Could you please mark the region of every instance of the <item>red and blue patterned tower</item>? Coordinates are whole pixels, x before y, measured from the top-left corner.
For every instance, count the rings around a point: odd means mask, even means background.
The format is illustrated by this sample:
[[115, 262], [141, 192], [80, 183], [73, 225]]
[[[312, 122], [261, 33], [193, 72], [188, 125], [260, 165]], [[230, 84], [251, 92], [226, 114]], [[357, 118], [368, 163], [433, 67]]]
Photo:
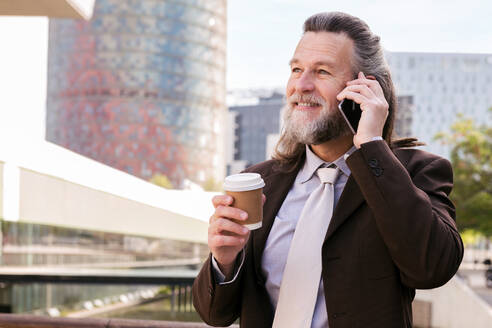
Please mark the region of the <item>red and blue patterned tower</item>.
[[93, 17], [89, 22], [67, 19], [54, 19], [50, 20], [46, 136], [47, 140], [104, 163], [147, 180], [157, 173], [166, 174], [175, 186], [180, 186], [185, 178], [199, 182], [211, 177], [220, 180], [224, 173], [222, 131], [225, 111], [226, 0], [96, 0]]

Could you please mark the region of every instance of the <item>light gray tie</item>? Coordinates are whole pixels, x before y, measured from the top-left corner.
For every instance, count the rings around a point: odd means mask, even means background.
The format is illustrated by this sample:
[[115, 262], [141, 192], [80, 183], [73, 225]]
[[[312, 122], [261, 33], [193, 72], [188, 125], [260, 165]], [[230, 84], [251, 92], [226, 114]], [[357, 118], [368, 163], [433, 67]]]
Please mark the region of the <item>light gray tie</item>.
[[317, 173], [322, 183], [314, 190], [305, 203], [296, 227], [289, 251], [281, 283], [278, 301], [273, 324], [274, 328], [310, 328], [316, 302], [317, 295], [320, 284], [322, 264], [321, 249], [333, 211], [334, 197], [334, 183], [339, 172], [339, 168], [318, 168]]

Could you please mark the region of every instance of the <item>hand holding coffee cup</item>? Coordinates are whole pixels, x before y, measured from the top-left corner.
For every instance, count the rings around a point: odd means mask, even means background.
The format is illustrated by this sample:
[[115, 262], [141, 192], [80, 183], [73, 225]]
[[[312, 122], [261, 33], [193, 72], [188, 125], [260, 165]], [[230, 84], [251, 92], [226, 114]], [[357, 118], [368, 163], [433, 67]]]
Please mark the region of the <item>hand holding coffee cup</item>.
[[[257, 222], [262, 219], [262, 209], [265, 198], [261, 192], [264, 184], [261, 178], [258, 174], [254, 174], [255, 183], [250, 185], [256, 186], [256, 193], [259, 193], [259, 204], [256, 197], [251, 197], [251, 193], [247, 193], [246, 198], [250, 200], [246, 202], [251, 207], [253, 203], [256, 204], [256, 208], [251, 211], [253, 214], [253, 221], [251, 221], [251, 217], [248, 212], [248, 208], [244, 209], [238, 208], [236, 204], [241, 205], [245, 200], [236, 201], [241, 198], [241, 191], [229, 191], [226, 189], [232, 189], [230, 184], [225, 186], [226, 193], [232, 192], [234, 195], [220, 195], [213, 197], [212, 201], [215, 208], [215, 212], [211, 217], [208, 232], [208, 245], [222, 272], [227, 276], [234, 268], [234, 262], [238, 253], [244, 248], [249, 236], [249, 228], [262, 226]], [[242, 181], [243, 187], [246, 183]], [[244, 180], [240, 176], [239, 180]], [[246, 192], [252, 190], [242, 190]], [[239, 188], [242, 186], [234, 185]]]
[[252, 230], [259, 229], [262, 225], [263, 213], [262, 190], [265, 184], [259, 173], [242, 173], [240, 174], [231, 175], [226, 178], [223, 186], [226, 194], [232, 196], [234, 200], [231, 205], [248, 213], [248, 218], [244, 221], [236, 222]]

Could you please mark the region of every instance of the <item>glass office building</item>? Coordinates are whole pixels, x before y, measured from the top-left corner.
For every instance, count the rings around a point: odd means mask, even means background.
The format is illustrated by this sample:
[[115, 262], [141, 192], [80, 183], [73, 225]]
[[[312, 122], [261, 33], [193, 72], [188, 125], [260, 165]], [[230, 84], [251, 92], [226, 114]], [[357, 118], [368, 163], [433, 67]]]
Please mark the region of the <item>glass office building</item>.
[[410, 135], [415, 136], [427, 144], [423, 149], [450, 159], [451, 146], [434, 139], [436, 135], [442, 132], [449, 132], [451, 125], [459, 119], [457, 115], [462, 114], [466, 117], [475, 118], [479, 122], [486, 124], [492, 124], [492, 116], [487, 113], [492, 104], [492, 54], [452, 53], [387, 52], [386, 56], [391, 69], [392, 75], [398, 94], [412, 96], [413, 110]]
[[67, 19], [50, 19], [46, 136], [47, 140], [99, 161], [147, 180], [158, 173], [168, 176], [176, 188], [180, 187], [185, 178], [200, 183], [209, 178], [220, 179], [224, 176], [224, 150], [222, 138], [223, 122], [225, 115], [226, 0], [96, 0], [93, 17], [89, 22]]

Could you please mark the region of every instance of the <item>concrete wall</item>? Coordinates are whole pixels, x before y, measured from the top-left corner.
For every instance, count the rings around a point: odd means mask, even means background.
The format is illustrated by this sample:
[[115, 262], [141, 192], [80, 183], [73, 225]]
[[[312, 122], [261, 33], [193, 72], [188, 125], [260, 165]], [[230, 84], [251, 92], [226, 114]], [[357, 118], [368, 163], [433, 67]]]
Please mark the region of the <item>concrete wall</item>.
[[[206, 243], [208, 223], [160, 208], [103, 191], [97, 190], [62, 179], [48, 175], [21, 168], [20, 172], [19, 203], [19, 219], [26, 222], [93, 230], [119, 233], [194, 242]], [[162, 202], [166, 202], [166, 193], [163, 193]]]
[[[444, 286], [436, 289], [426, 290], [417, 290], [416, 302], [431, 302], [431, 327], [436, 328], [462, 328], [466, 327], [479, 328], [488, 328], [492, 327], [492, 307], [478, 296], [466, 285], [462, 279], [455, 276]], [[419, 321], [414, 319], [416, 323]]]
[[0, 161], [0, 195], [2, 195], [2, 197], [0, 197], [0, 215], [3, 216], [3, 196], [3, 171], [4, 163]]
[[14, 1], [0, 1], [0, 14], [4, 15], [21, 16], [42, 16], [68, 18], [82, 18], [89, 19], [92, 15], [95, 0], [16, 0]]

